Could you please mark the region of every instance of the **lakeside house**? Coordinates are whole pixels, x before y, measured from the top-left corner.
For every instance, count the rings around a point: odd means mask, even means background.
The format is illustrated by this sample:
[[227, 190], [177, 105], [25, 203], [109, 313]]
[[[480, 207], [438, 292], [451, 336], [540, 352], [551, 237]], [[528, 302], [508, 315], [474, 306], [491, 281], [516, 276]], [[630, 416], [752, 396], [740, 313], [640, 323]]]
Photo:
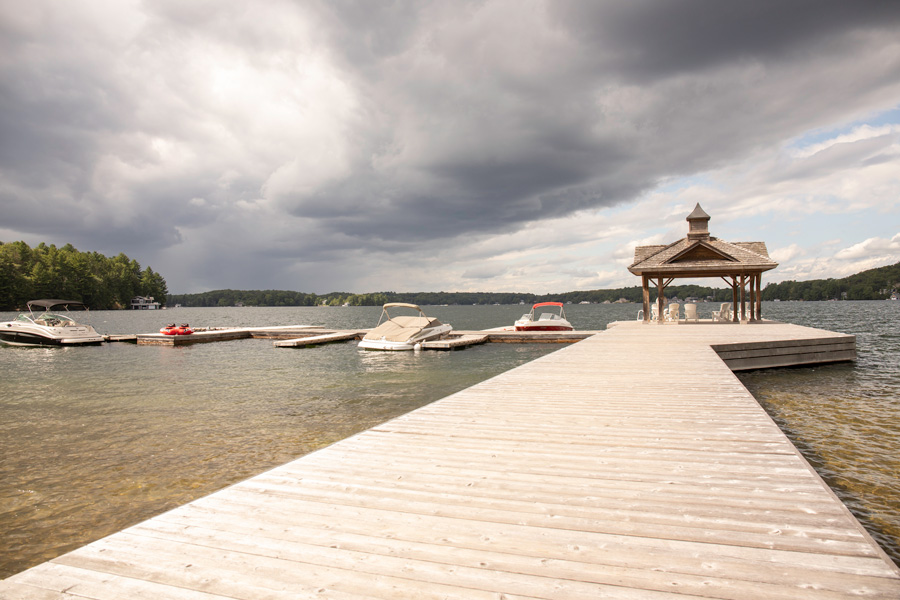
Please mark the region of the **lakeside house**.
[[130, 308], [133, 310], [156, 310], [160, 308], [160, 303], [155, 301], [153, 297], [146, 297], [139, 296], [132, 298]]

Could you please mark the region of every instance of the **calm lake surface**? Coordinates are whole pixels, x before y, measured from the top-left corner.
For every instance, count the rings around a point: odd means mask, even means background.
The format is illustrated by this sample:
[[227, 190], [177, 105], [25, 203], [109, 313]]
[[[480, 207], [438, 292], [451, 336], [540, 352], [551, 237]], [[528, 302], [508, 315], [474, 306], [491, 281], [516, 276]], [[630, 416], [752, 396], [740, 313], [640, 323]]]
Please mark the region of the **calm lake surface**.
[[[541, 344], [487, 344], [455, 352], [385, 353], [359, 351], [353, 342], [308, 349], [274, 348], [271, 340], [239, 340], [175, 348], [114, 343], [92, 348], [0, 348], [0, 579], [448, 395], [560, 348]], [[896, 562], [900, 563], [900, 338], [897, 327], [900, 302], [763, 303], [764, 317], [857, 335], [859, 359], [855, 364], [750, 372], [739, 377]], [[203, 326], [321, 325], [338, 328], [373, 327], [381, 311], [376, 307], [300, 307], [296, 308], [181, 308], [164, 311], [94, 311], [85, 319], [104, 335], [155, 332], [168, 321]], [[525, 311], [523, 306], [440, 306], [425, 310], [458, 329], [479, 329], [509, 325]], [[604, 329], [610, 321], [635, 319], [638, 305], [567, 305], [566, 314], [578, 329]], [[701, 317], [706, 317], [716, 304], [699, 305]], [[0, 321], [15, 318], [15, 313], [0, 313]]]

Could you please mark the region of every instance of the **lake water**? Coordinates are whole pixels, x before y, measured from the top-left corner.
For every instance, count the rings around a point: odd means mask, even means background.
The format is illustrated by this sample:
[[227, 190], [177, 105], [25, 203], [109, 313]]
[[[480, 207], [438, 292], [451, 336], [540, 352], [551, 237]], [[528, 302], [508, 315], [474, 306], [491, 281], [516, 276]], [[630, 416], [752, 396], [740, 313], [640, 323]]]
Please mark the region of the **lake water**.
[[[0, 579], [421, 406], [557, 349], [555, 344], [487, 344], [453, 352], [387, 353], [359, 351], [352, 342], [307, 349], [274, 348], [271, 340], [240, 340], [180, 347], [138, 346], [121, 342], [86, 348], [0, 348], [0, 564]], [[852, 364], [752, 372], [739, 377], [887, 551], [900, 564], [900, 462], [895, 454], [900, 436], [900, 338], [896, 327], [900, 302], [764, 303], [763, 314], [769, 318], [857, 335], [859, 360]], [[182, 308], [165, 311], [95, 311], [86, 318], [102, 334], [129, 334], [156, 331], [168, 321], [203, 326], [320, 325], [337, 328], [372, 327], [378, 319], [380, 307], [291, 307], [287, 308]], [[430, 306], [425, 311], [460, 329], [481, 329], [509, 325], [525, 311], [522, 306]], [[610, 321], [635, 319], [638, 305], [568, 305], [566, 314], [578, 329], [604, 329]], [[701, 317], [707, 316], [713, 305], [700, 305]], [[15, 317], [15, 313], [0, 313], [0, 321]]]

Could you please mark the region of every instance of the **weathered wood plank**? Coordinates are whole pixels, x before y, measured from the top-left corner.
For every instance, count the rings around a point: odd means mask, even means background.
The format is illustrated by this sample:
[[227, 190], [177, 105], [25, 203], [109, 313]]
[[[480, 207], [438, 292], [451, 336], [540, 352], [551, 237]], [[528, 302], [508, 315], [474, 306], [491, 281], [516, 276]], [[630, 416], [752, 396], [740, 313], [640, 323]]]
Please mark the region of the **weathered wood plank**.
[[273, 343], [275, 347], [306, 347], [361, 338], [361, 332], [357, 331], [337, 331], [339, 332], [328, 333], [284, 340], [280, 340]]
[[481, 344], [488, 341], [490, 335], [486, 334], [470, 334], [456, 335], [438, 340], [424, 342], [421, 349], [442, 350], [448, 350], [467, 347], [473, 345]]

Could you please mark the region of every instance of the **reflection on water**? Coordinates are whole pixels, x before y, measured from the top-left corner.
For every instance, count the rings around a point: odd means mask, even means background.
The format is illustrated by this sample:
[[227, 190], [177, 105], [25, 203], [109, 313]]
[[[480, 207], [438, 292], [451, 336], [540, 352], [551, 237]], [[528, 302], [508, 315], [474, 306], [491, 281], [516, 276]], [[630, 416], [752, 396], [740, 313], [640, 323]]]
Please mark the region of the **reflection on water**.
[[[239, 340], [174, 348], [116, 343], [87, 348], [0, 348], [0, 507], [0, 577], [6, 576], [416, 408], [557, 349], [554, 345], [490, 344], [455, 352], [386, 353], [359, 351], [352, 342], [307, 349], [276, 349], [268, 340]], [[900, 367], [897, 360], [900, 340], [892, 329], [900, 303], [767, 303], [764, 314], [769, 317], [858, 335], [860, 361], [854, 365], [755, 372], [740, 376], [821, 473], [896, 559], [900, 554], [900, 500], [895, 453], [900, 432]], [[155, 331], [172, 320], [199, 326], [314, 324], [336, 327], [374, 327], [380, 307], [316, 308], [179, 309], [162, 312], [92, 312], [88, 321], [104, 334]], [[521, 306], [462, 307], [430, 307], [425, 311], [461, 330], [509, 325], [524, 312]], [[609, 321], [636, 318], [636, 305], [567, 306], [567, 317], [581, 329], [603, 329]]]
[[[119, 343], [86, 348], [0, 348], [4, 374], [0, 387], [0, 577], [7, 576], [147, 518], [373, 426], [554, 350], [555, 346], [491, 345], [458, 352], [383, 353], [359, 351], [353, 342], [306, 349], [275, 349], [271, 340], [240, 340], [180, 347], [141, 346]], [[372, 309], [292, 309], [208, 310], [159, 313], [91, 313], [92, 322], [104, 333], [154, 331], [168, 318], [203, 326], [323, 323], [323, 312], [344, 327], [370, 325]]]
[[896, 562], [900, 564], [900, 459], [897, 453], [900, 442], [900, 346], [900, 336], [896, 332], [896, 320], [900, 314], [900, 302], [871, 302], [779, 303], [773, 305], [768, 314], [777, 313], [781, 320], [857, 335], [858, 358], [856, 363], [806, 368], [759, 371], [738, 375], [741, 380], [824, 479]]

